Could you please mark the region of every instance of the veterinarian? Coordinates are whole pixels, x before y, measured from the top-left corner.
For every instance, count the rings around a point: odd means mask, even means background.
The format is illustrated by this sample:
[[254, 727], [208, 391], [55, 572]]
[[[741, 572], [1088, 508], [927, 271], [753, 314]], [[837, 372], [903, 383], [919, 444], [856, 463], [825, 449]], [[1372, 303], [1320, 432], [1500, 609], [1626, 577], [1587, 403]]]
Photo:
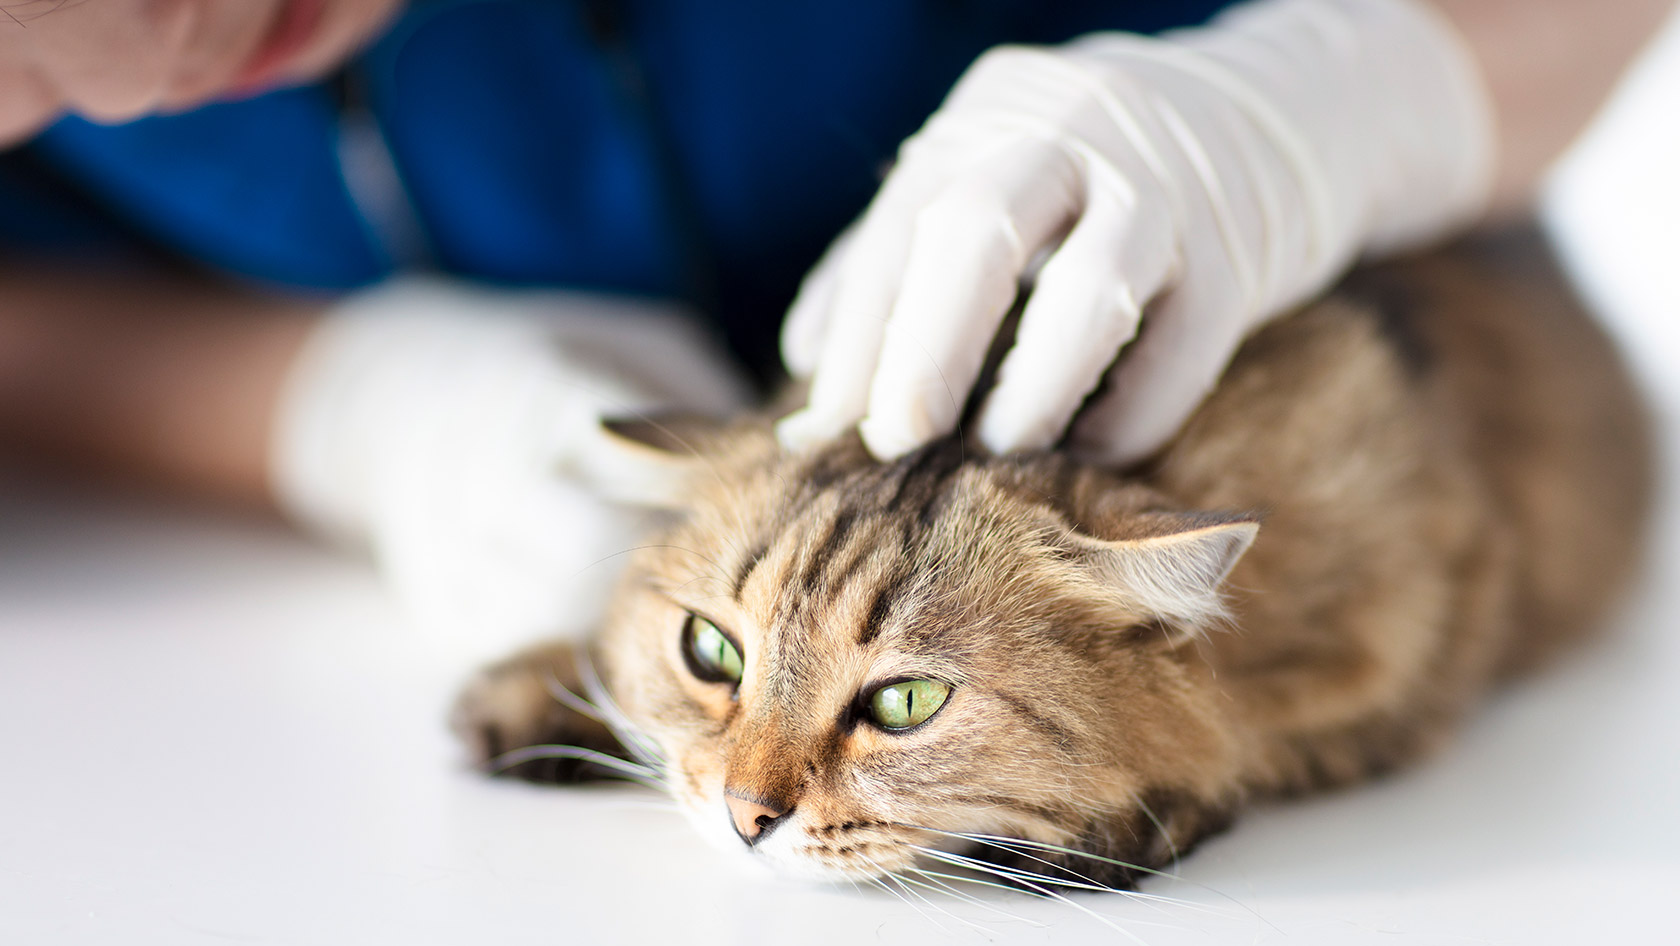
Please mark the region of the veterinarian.
[[[1044, 448], [1062, 439], [1094, 458], [1124, 463], [1148, 455], [1187, 417], [1250, 328], [1322, 289], [1358, 256], [1417, 245], [1526, 205], [1543, 170], [1581, 128], [1670, 4], [1657, 0], [1258, 0], [1230, 7], [1214, 0], [753, 3], [323, 0], [7, 3], [0, 25], [0, 303], [0, 434], [6, 451], [280, 509], [315, 531], [370, 548], [402, 597], [425, 622], [490, 641], [585, 628], [635, 516], [590, 497], [564, 475], [587, 452], [599, 416], [669, 407], [726, 411], [748, 396], [735, 364], [773, 367], [778, 324], [787, 369], [812, 381], [809, 404], [780, 427], [790, 447], [810, 445], [857, 425], [871, 450], [887, 459], [949, 432], [1020, 280], [1034, 278], [1017, 339], [969, 435], [994, 451]], [[711, 345], [694, 312], [710, 317], [731, 352]]]

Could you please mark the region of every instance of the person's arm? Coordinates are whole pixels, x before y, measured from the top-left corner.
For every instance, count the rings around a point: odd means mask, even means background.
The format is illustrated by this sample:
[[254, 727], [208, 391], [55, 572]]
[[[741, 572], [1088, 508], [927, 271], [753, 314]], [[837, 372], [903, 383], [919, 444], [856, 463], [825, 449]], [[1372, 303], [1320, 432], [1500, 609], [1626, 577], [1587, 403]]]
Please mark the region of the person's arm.
[[267, 473], [272, 420], [282, 381], [319, 314], [321, 304], [266, 296], [193, 276], [63, 269], [33, 263], [0, 267], [0, 452], [33, 463], [49, 463], [249, 506], [272, 505]]
[[372, 552], [401, 605], [468, 658], [487, 658], [541, 636], [586, 632], [598, 617], [622, 552], [648, 533], [648, 513], [608, 503], [573, 471], [591, 468], [609, 444], [601, 420], [667, 410], [727, 414], [744, 404], [747, 388], [731, 363], [682, 309], [661, 301], [476, 286], [454, 278], [405, 276], [324, 304], [269, 297], [193, 277], [23, 268], [0, 269], [0, 458], [49, 463], [246, 505], [274, 505], [300, 526]]
[[1497, 172], [1490, 207], [1491, 217], [1500, 218], [1527, 210], [1543, 173], [1584, 128], [1603, 103], [1631, 61], [1677, 6], [1670, 0], [1429, 0], [1445, 14], [1470, 48], [1492, 99], [1497, 138]]

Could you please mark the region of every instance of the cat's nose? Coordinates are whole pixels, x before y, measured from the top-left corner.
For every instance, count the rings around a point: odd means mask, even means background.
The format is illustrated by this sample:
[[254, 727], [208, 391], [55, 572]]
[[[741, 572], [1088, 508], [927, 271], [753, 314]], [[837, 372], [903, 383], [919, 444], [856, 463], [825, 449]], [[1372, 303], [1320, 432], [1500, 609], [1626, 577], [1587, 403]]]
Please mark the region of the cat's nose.
[[731, 815], [736, 831], [749, 846], [758, 843], [792, 809], [773, 807], [755, 799], [740, 796], [731, 792], [725, 794], [725, 801]]

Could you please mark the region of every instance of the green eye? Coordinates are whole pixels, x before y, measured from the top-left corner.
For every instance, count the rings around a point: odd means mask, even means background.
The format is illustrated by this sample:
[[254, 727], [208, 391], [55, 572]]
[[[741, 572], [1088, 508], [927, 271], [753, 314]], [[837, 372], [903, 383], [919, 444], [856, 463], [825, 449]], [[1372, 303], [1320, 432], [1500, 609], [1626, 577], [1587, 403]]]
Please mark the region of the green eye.
[[691, 613], [684, 624], [684, 656], [690, 670], [697, 678], [710, 682], [739, 683], [743, 672], [743, 659], [737, 646], [725, 633], [710, 621]]
[[901, 730], [917, 726], [932, 716], [944, 703], [950, 692], [950, 686], [931, 680], [910, 680], [882, 687], [870, 695], [868, 702], [870, 716], [875, 723], [888, 730]]

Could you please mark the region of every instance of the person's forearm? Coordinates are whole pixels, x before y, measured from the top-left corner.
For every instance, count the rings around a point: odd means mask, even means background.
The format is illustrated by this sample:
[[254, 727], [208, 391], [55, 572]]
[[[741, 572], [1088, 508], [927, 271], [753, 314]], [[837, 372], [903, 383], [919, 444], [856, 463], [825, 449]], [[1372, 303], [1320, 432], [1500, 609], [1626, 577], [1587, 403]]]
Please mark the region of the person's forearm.
[[49, 464], [250, 505], [271, 503], [266, 471], [271, 419], [285, 373], [312, 324], [315, 305], [261, 295], [191, 277], [0, 266], [0, 452], [36, 464]]
[[1541, 176], [1598, 110], [1630, 62], [1676, 5], [1667, 0], [1427, 0], [1444, 13], [1464, 37], [1479, 64], [1490, 93], [1497, 125], [1498, 163], [1490, 212], [1497, 218], [1528, 208]]

